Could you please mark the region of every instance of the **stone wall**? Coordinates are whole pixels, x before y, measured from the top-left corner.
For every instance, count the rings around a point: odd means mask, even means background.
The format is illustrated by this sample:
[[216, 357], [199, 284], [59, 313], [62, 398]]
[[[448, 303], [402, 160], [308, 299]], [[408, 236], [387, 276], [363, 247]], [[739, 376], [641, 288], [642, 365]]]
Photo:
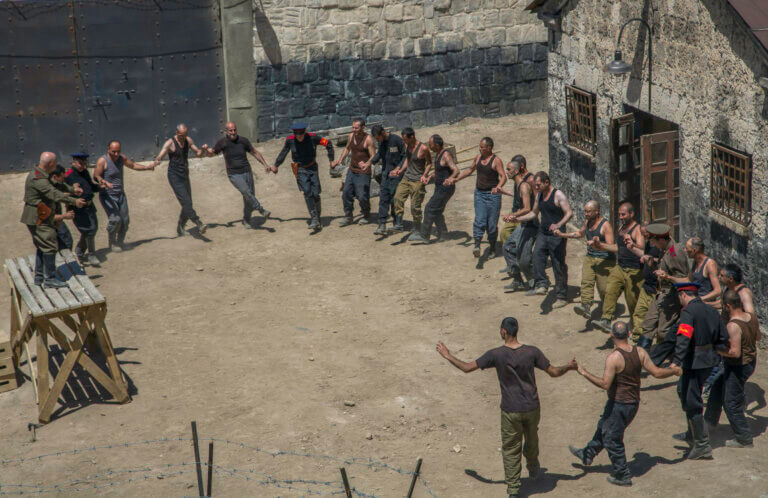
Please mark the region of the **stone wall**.
[[[582, 0], [571, 2], [564, 12], [561, 34], [556, 36], [549, 55], [550, 172], [556, 185], [565, 190], [580, 217], [583, 201], [594, 197], [609, 207], [611, 154], [610, 120], [627, 112], [624, 103], [646, 111], [648, 107], [648, 79], [647, 36], [637, 22], [627, 27], [622, 44], [625, 59], [635, 64], [631, 76], [613, 76], [602, 71], [603, 65], [612, 60], [619, 26], [631, 17], [642, 17], [654, 26], [653, 95], [652, 114], [680, 125], [681, 195], [681, 232], [684, 237], [701, 236], [707, 244], [707, 251], [721, 263], [735, 262], [744, 267], [749, 286], [754, 290], [763, 324], [768, 320], [768, 268], [765, 263], [768, 252], [768, 172], [765, 167], [768, 155], [768, 97], [756, 80], [768, 73], [767, 62], [736, 16], [723, 0], [677, 0], [673, 2], [655, 2], [656, 8], [652, 10], [650, 1], [630, 2], [615, 0]], [[713, 141], [753, 155], [752, 221], [748, 227], [742, 227], [710, 211], [711, 145]], [[594, 158], [568, 148], [565, 102], [565, 85], [573, 85], [597, 95], [597, 151]]]
[[454, 121], [466, 116], [489, 116], [540, 111], [546, 109], [546, 30], [535, 16], [523, 10], [527, 2], [520, 0], [421, 0], [406, 2], [375, 0], [261, 0], [254, 3], [254, 29], [258, 118], [258, 135], [261, 139], [286, 134], [291, 121], [299, 118], [308, 120], [313, 129], [347, 126], [356, 115], [397, 127], [409, 125], [416, 127]]

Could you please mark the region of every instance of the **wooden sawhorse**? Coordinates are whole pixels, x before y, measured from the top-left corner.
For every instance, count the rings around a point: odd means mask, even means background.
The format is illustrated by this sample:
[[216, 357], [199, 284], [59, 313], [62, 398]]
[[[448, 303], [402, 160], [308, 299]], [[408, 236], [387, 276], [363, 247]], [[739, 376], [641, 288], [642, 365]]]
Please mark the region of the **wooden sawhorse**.
[[[75, 365], [79, 364], [120, 403], [130, 402], [127, 386], [120, 371], [105, 323], [106, 301], [90, 280], [69, 250], [63, 250], [57, 256], [57, 271], [60, 279], [67, 283], [68, 287], [59, 289], [43, 288], [34, 284], [35, 255], [4, 260], [12, 295], [11, 310], [10, 341], [15, 366], [18, 366], [23, 347], [37, 333], [37, 361], [38, 371], [36, 388], [38, 395], [39, 422], [48, 423], [58, 399]], [[56, 342], [66, 354], [51, 387], [49, 378], [49, 338]], [[106, 358], [107, 373], [82, 351], [87, 340], [90, 352], [97, 343]], [[65, 327], [59, 327], [53, 319], [59, 319]], [[34, 373], [30, 363], [30, 370], [34, 384]]]

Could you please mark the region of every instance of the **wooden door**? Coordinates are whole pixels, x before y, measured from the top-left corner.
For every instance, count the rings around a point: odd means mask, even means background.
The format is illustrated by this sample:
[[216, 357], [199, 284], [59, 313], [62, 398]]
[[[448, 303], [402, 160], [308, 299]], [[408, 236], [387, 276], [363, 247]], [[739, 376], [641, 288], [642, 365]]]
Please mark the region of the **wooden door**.
[[611, 178], [610, 207], [610, 219], [613, 224], [617, 224], [617, 213], [619, 204], [625, 201], [629, 201], [635, 206], [638, 219], [642, 216], [641, 202], [642, 198], [642, 165], [636, 152], [639, 145], [635, 137], [635, 115], [631, 113], [611, 119], [613, 165]]
[[679, 157], [679, 131], [673, 131], [641, 136], [641, 141], [643, 180], [644, 219], [651, 223], [664, 223], [671, 226], [673, 236], [676, 241], [680, 241], [680, 190]]

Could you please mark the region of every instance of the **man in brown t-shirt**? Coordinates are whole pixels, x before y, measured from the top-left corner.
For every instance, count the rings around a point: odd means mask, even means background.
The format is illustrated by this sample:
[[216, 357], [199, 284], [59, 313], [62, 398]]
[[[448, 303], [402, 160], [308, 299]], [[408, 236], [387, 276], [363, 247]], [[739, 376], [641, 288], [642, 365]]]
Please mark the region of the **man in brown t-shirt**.
[[610, 335], [615, 348], [606, 358], [602, 379], [588, 372], [580, 363], [577, 371], [594, 385], [608, 392], [608, 399], [591, 441], [582, 450], [569, 445], [570, 452], [586, 466], [590, 465], [597, 454], [605, 447], [610, 459], [612, 469], [607, 479], [610, 483], [621, 486], [631, 486], [631, 476], [627, 462], [623, 440], [624, 433], [638, 411], [640, 396], [641, 371], [643, 367], [656, 378], [664, 378], [674, 375], [679, 375], [683, 372], [679, 367], [669, 368], [660, 368], [655, 366], [647, 353], [642, 347], [629, 345], [628, 341], [629, 329], [628, 324], [622, 321], [616, 321], [612, 326]]
[[538, 459], [538, 425], [540, 417], [540, 407], [534, 372], [534, 367], [543, 370], [552, 377], [558, 377], [578, 367], [574, 358], [565, 366], [553, 367], [543, 353], [536, 347], [519, 343], [517, 338], [518, 322], [514, 317], [507, 317], [501, 322], [500, 333], [504, 345], [488, 351], [473, 362], [464, 362], [454, 357], [442, 342], [437, 342], [436, 350], [452, 364], [466, 373], [479, 369], [495, 367], [501, 388], [501, 420], [502, 452], [508, 493], [510, 497], [517, 497], [520, 488], [521, 454], [525, 453], [528, 471], [531, 478], [537, 477], [540, 467]]

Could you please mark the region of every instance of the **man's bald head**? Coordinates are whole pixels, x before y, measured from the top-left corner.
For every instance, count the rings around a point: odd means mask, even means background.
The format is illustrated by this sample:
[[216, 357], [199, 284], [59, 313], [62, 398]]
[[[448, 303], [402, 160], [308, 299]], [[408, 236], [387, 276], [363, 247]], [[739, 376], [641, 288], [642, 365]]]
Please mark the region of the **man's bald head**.
[[584, 210], [585, 218], [591, 222], [597, 218], [600, 214], [599, 203], [595, 200], [588, 200], [584, 206]]
[[622, 321], [616, 321], [611, 328], [611, 334], [615, 339], [624, 341], [627, 340], [629, 332], [629, 328], [627, 323]]
[[181, 123], [177, 125], [176, 129], [177, 133], [182, 134], [186, 134], [188, 131], [188, 129], [186, 125], [182, 123]]
[[54, 153], [45, 151], [41, 154], [39, 164], [40, 168], [45, 169], [47, 172], [49, 168], [51, 172], [56, 165], [56, 156]]
[[225, 124], [225, 130], [227, 137], [231, 139], [231, 140], [235, 140], [237, 137], [237, 128], [235, 123], [231, 121]]
[[600, 206], [599, 207], [599, 202], [595, 200], [590, 200], [585, 203], [585, 209], [589, 209], [594, 210], [599, 212]]

